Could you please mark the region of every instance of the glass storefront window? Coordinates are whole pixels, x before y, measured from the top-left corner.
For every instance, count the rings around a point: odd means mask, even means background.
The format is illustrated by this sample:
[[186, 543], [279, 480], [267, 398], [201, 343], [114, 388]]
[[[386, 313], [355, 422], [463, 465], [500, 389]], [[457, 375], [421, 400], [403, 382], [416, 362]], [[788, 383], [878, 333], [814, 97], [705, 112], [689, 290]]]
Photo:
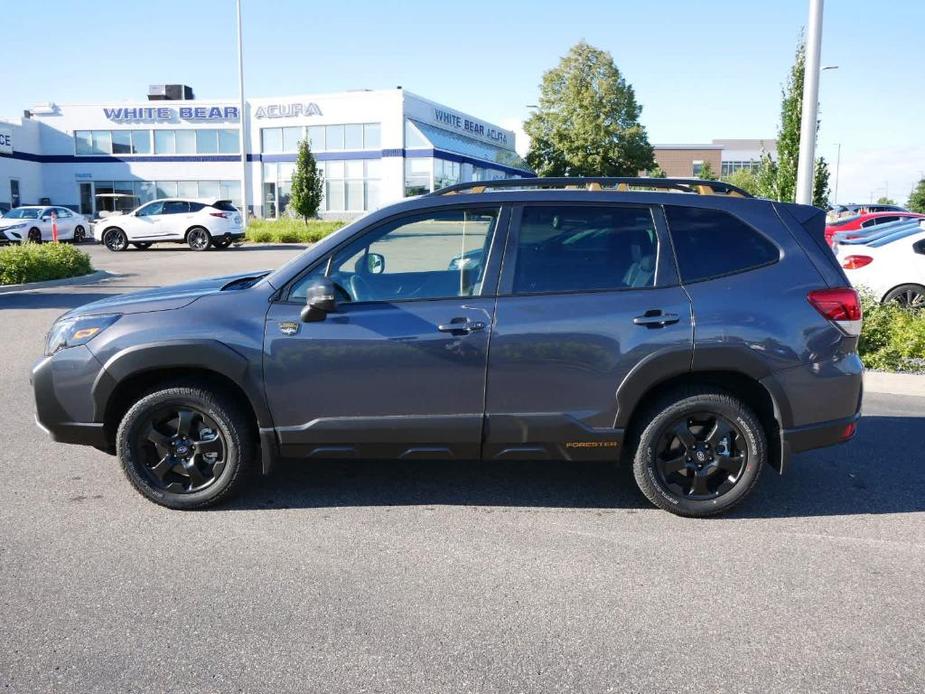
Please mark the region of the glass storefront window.
[[405, 122], [405, 147], [410, 148], [431, 147], [431, 143], [427, 140], [417, 127], [411, 122], [407, 120]]
[[379, 180], [368, 180], [366, 183], [366, 210], [376, 210], [379, 206]]
[[364, 164], [363, 160], [348, 160], [344, 162], [345, 166], [345, 178], [352, 179], [362, 179], [364, 176]]
[[157, 198], [177, 197], [177, 181], [157, 181], [156, 184]]
[[200, 197], [199, 190], [199, 186], [197, 181], [177, 181], [177, 197], [188, 198], [195, 198]]
[[92, 133], [92, 142], [91, 149], [93, 154], [110, 154], [112, 151], [112, 141], [110, 131], [100, 131], [94, 130]]
[[178, 154], [196, 154], [196, 131], [192, 130], [175, 130], [176, 152]]
[[210, 154], [218, 152], [218, 140], [217, 131], [201, 129], [195, 131], [196, 147], [196, 152], [201, 153]]
[[156, 199], [157, 195], [156, 183], [149, 181], [142, 181], [136, 183], [136, 194], [138, 197], [138, 205], [143, 204], [155, 199]]
[[368, 123], [363, 125], [364, 131], [364, 148], [369, 149], [380, 149], [380, 132], [381, 128], [379, 123]]
[[150, 154], [151, 150], [151, 138], [149, 130], [132, 130], [132, 152], [135, 154]]
[[419, 158], [405, 158], [405, 197], [425, 194], [431, 192], [431, 179], [434, 163], [433, 157], [423, 157]]
[[170, 130], [155, 130], [154, 134], [155, 154], [172, 154], [176, 152], [174, 131]]
[[284, 152], [298, 152], [298, 145], [303, 136], [303, 127], [287, 127], [282, 129], [282, 146]]
[[240, 181], [220, 181], [220, 195], [222, 199], [230, 199], [233, 205], [239, 209], [242, 209], [242, 205], [241, 186]]
[[219, 152], [224, 154], [231, 153], [240, 153], [239, 138], [239, 131], [232, 129], [222, 129], [218, 131], [219, 143]]
[[309, 126], [307, 129], [307, 133], [312, 151], [316, 152], [325, 150], [325, 126]]
[[125, 130], [117, 130], [111, 132], [112, 144], [112, 150], [113, 154], [128, 154], [132, 153], [132, 144], [131, 131]]
[[266, 128], [262, 130], [262, 152], [267, 153], [278, 153], [282, 152], [282, 128]]
[[359, 124], [350, 124], [344, 126], [344, 148], [348, 150], [358, 150], [363, 149], [363, 127]]
[[216, 180], [202, 180], [198, 182], [198, 195], [195, 197], [206, 198], [219, 198], [221, 195], [220, 182]]
[[75, 131], [75, 140], [76, 154], [81, 155], [93, 154], [92, 145], [92, 136], [90, 131]]
[[345, 201], [344, 180], [327, 180], [325, 183], [325, 197], [327, 210], [336, 211], [341, 211], [345, 210]]
[[326, 161], [326, 178], [333, 179], [340, 179], [344, 178], [344, 161], [340, 160]]
[[344, 125], [329, 125], [325, 127], [326, 150], [344, 150]]

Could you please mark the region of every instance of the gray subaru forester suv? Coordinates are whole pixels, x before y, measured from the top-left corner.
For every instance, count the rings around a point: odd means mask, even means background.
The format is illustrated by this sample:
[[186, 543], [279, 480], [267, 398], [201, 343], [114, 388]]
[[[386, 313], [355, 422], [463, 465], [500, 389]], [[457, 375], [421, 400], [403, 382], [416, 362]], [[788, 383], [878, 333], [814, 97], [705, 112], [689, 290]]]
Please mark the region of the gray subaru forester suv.
[[92, 302], [60, 317], [48, 333], [45, 355], [32, 369], [38, 423], [60, 442], [88, 444], [117, 455], [130, 482], [147, 498], [174, 509], [195, 509], [217, 504], [241, 489], [258, 466], [266, 474], [279, 459], [410, 459], [622, 461], [632, 466], [639, 488], [653, 504], [682, 516], [707, 516], [727, 510], [750, 493], [766, 463], [783, 473], [793, 453], [846, 441], [854, 434], [861, 407], [862, 365], [856, 351], [862, 318], [858, 298], [825, 242], [822, 210], [758, 199], [724, 183], [683, 179], [600, 179], [531, 179], [460, 184], [377, 211], [333, 234], [275, 271], [209, 279]]

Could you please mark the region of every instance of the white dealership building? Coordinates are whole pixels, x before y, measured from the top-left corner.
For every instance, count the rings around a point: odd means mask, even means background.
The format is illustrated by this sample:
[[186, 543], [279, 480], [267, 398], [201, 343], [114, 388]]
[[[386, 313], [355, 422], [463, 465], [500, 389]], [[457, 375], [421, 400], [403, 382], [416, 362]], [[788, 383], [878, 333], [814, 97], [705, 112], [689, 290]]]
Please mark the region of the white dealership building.
[[[515, 152], [514, 132], [400, 89], [248, 99], [242, 116], [237, 100], [164, 99], [165, 93], [177, 93], [177, 88], [160, 86], [147, 101], [117, 103], [60, 105], [51, 103], [33, 107], [17, 120], [0, 120], [0, 202], [15, 205], [49, 202], [89, 214], [115, 209], [129, 209], [148, 200], [171, 196], [229, 198], [259, 217], [276, 217], [286, 210], [299, 140], [307, 137], [325, 181], [324, 217], [351, 217], [398, 200], [457, 182], [531, 175], [525, 163]], [[241, 130], [246, 144], [246, 197], [242, 197]], [[189, 87], [179, 92], [191, 97]]]

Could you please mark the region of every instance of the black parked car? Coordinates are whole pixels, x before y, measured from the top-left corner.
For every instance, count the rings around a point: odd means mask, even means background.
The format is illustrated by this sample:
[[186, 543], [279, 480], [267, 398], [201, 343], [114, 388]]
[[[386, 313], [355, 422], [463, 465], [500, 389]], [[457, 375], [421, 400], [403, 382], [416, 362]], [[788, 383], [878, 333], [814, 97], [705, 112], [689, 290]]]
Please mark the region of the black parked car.
[[207, 507], [239, 491], [255, 467], [268, 474], [277, 459], [544, 459], [621, 461], [633, 466], [640, 489], [655, 505], [681, 515], [705, 516], [726, 510], [749, 494], [766, 462], [782, 473], [795, 452], [845, 441], [853, 435], [861, 406], [862, 366], [856, 350], [861, 321], [858, 298], [824, 241], [824, 214], [815, 208], [755, 199], [725, 183], [674, 179], [533, 179], [461, 184], [380, 210], [342, 229], [274, 272], [216, 278], [94, 302], [62, 315], [49, 332], [46, 354], [33, 369], [38, 421], [57, 441], [90, 444], [117, 455], [132, 485], [154, 502], [180, 509]]

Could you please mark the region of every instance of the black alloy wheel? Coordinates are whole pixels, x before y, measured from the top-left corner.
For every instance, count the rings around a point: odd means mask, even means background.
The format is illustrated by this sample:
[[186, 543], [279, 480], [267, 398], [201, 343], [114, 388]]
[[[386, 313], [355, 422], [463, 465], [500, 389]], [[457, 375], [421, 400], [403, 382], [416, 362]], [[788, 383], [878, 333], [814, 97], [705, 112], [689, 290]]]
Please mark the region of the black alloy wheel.
[[188, 246], [195, 251], [205, 251], [211, 246], [211, 237], [208, 231], [201, 227], [195, 227], [188, 232], [187, 237]]
[[912, 309], [921, 309], [925, 308], [925, 287], [920, 285], [909, 284], [898, 287], [890, 291], [884, 299], [884, 304], [893, 301], [905, 308]]
[[37, 228], [32, 228], [28, 233], [27, 238], [29, 242], [36, 243], [42, 243], [42, 238], [41, 231]]
[[73, 239], [73, 243], [78, 244], [84, 242], [86, 237], [85, 234], [85, 229], [81, 226], [77, 226], [74, 231]]
[[124, 231], [118, 228], [113, 228], [106, 231], [103, 240], [104, 245], [111, 251], [116, 252], [124, 251], [128, 245], [127, 237]]
[[174, 494], [186, 494], [203, 490], [220, 478], [226, 464], [226, 445], [217, 423], [204, 413], [192, 407], [176, 406], [154, 411], [147, 417], [140, 430], [143, 438], [139, 443], [139, 450], [143, 457], [144, 470], [152, 486]]
[[736, 425], [726, 418], [715, 413], [703, 411], [694, 413], [677, 419], [667, 425], [663, 430], [657, 451], [655, 464], [659, 482], [670, 493], [687, 499], [700, 500], [714, 499], [730, 491], [741, 478], [748, 456], [743, 434]]

